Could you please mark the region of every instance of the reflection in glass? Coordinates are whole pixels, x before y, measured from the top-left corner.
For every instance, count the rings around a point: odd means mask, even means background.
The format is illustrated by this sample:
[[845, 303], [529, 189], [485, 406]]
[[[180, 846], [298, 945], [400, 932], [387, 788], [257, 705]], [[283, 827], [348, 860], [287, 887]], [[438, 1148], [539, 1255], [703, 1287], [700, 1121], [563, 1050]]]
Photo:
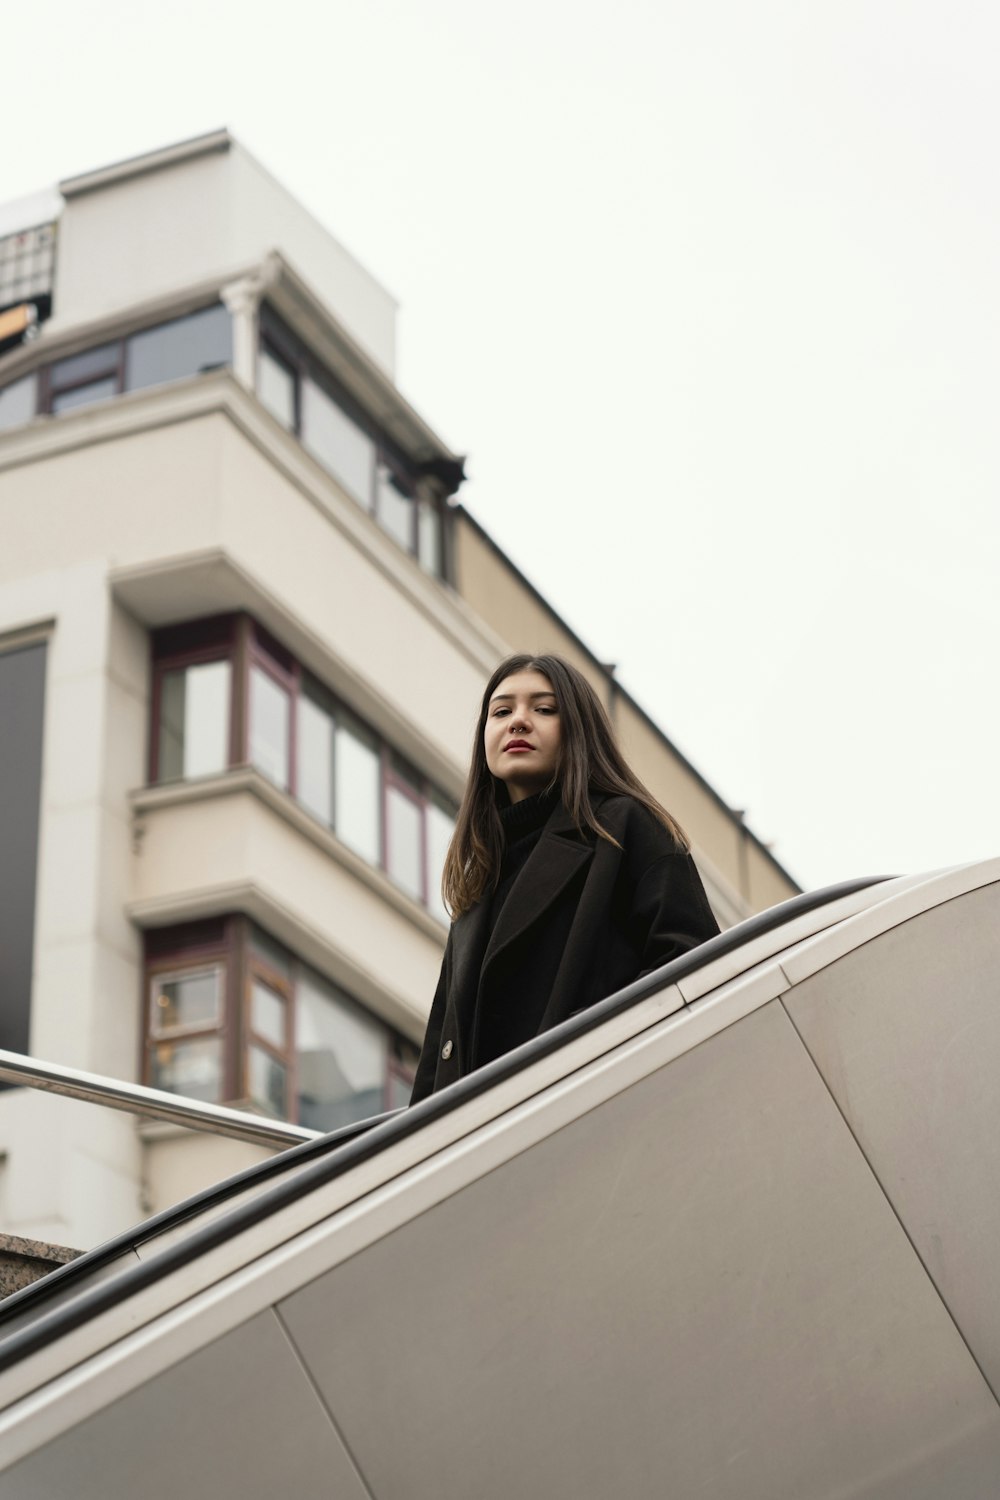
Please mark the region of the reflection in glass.
[[256, 664], [250, 670], [250, 762], [283, 789], [289, 785], [289, 749], [290, 700], [288, 692]]
[[218, 966], [209, 969], [177, 976], [166, 976], [152, 980], [150, 1028], [155, 1035], [176, 1029], [192, 1029], [196, 1027], [218, 1025], [219, 1019], [222, 969]]
[[380, 861], [380, 759], [374, 743], [360, 731], [342, 720], [337, 726], [336, 743], [335, 830], [339, 838], [371, 863], [377, 865]]
[[295, 430], [295, 376], [291, 369], [264, 347], [258, 351], [257, 366], [257, 391], [259, 399], [277, 420], [289, 430]]
[[391, 784], [387, 787], [386, 800], [387, 828], [386, 833], [386, 863], [388, 872], [394, 881], [416, 899], [421, 899], [423, 891], [422, 866], [421, 807], [397, 786]]
[[158, 773], [159, 781], [186, 779], [219, 772], [227, 767], [229, 756], [230, 662], [223, 660], [165, 672], [161, 680]]
[[95, 348], [57, 362], [50, 367], [50, 382], [53, 389], [82, 382], [90, 378], [112, 375], [116, 376], [119, 359], [119, 345], [114, 343]]
[[12, 383], [0, 391], [0, 431], [7, 430], [31, 421], [36, 413], [36, 401], [37, 377], [33, 374]]
[[152, 1049], [151, 1086], [205, 1102], [219, 1103], [221, 1096], [221, 1040], [217, 1037], [158, 1042]]
[[351, 497], [368, 509], [371, 504], [375, 446], [372, 441], [331, 398], [310, 379], [305, 378], [302, 383], [301, 437], [304, 443], [341, 483]]
[[215, 305], [183, 318], [177, 319], [134, 335], [127, 341], [125, 389], [131, 390], [152, 386], [194, 374], [207, 369], [230, 364], [232, 359], [231, 318], [223, 306]]
[[286, 1099], [286, 1071], [285, 1066], [261, 1048], [251, 1045], [248, 1052], [248, 1092], [252, 1100], [278, 1117], [284, 1118], [287, 1112]]
[[336, 988], [315, 974], [303, 968], [298, 981], [296, 1021], [300, 1123], [310, 1128], [326, 1131], [381, 1112], [386, 1065], [386, 1034], [383, 1026], [340, 995]]
[[441, 897], [441, 879], [447, 850], [454, 831], [454, 820], [435, 800], [428, 802], [426, 819], [428, 862], [428, 881], [427, 904], [432, 913], [446, 924], [450, 921]]
[[293, 962], [289, 951], [258, 926], [254, 925], [252, 929], [252, 947], [254, 956], [258, 958], [277, 975], [290, 984], [292, 980]]
[[299, 696], [299, 714], [297, 728], [297, 796], [304, 806], [328, 827], [333, 822], [333, 766], [334, 722], [329, 713], [305, 693]]
[[53, 395], [51, 401], [51, 410], [55, 414], [105, 400], [115, 396], [118, 390], [117, 377], [109, 376]]
[[413, 550], [413, 522], [414, 500], [405, 493], [389, 470], [380, 466], [378, 473], [376, 511], [376, 516], [379, 523], [402, 548]]
[[276, 1049], [283, 1050], [286, 1044], [286, 1007], [282, 996], [258, 979], [253, 979], [251, 986], [251, 1007], [250, 1022], [252, 1030], [263, 1040], [272, 1044]]

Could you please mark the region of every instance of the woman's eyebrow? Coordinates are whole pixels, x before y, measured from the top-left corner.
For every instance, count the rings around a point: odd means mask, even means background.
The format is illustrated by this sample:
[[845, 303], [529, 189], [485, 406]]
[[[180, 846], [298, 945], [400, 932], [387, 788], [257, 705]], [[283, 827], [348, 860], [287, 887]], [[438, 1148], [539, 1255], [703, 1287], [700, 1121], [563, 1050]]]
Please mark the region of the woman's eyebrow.
[[[503, 701], [514, 701], [516, 695], [512, 694], [496, 694], [490, 699], [491, 703]], [[541, 691], [535, 692], [529, 695], [530, 699], [554, 697], [554, 691]]]

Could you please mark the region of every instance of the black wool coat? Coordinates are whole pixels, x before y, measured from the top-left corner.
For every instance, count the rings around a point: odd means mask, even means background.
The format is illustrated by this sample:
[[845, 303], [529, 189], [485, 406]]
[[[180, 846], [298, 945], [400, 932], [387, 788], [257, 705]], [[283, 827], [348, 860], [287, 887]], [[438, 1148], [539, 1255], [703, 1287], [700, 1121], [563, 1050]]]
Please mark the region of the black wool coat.
[[595, 815], [620, 847], [577, 827], [558, 801], [509, 893], [491, 934], [489, 894], [452, 923], [410, 1102], [416, 1102], [492, 1059], [482, 1055], [479, 1037], [488, 1031], [495, 1057], [524, 1039], [524, 1026], [517, 1024], [518, 1013], [538, 1016], [537, 1035], [711, 937], [719, 931], [692, 858], [648, 810], [627, 795], [594, 798]]

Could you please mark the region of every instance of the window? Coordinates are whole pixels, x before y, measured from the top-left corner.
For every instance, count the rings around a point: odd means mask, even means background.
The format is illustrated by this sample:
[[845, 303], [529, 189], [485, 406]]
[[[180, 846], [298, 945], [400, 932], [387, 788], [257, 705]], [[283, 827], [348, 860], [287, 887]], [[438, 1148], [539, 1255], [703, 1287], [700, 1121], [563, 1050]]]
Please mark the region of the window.
[[336, 776], [334, 829], [344, 842], [372, 864], [380, 864], [381, 842], [381, 756], [376, 739], [355, 720], [347, 716], [341, 716], [337, 725], [336, 750], [337, 772]]
[[293, 431], [296, 425], [296, 379], [294, 371], [268, 348], [262, 347], [258, 353], [257, 374], [257, 387], [260, 400], [282, 426]]
[[228, 660], [218, 660], [164, 671], [160, 680], [158, 763], [158, 781], [190, 779], [219, 772], [229, 764], [231, 668]]
[[150, 1086], [209, 1102], [220, 1102], [222, 1078], [221, 1024], [223, 971], [220, 964], [173, 973], [169, 972], [152, 977], [149, 990]]
[[286, 789], [290, 786], [290, 748], [291, 704], [289, 690], [262, 666], [254, 662], [250, 669], [250, 762], [279, 786]]
[[443, 540], [442, 513], [439, 507], [422, 498], [418, 503], [417, 518], [417, 551], [418, 559], [425, 570], [439, 577], [444, 577]]
[[365, 507], [369, 506], [375, 467], [375, 443], [313, 380], [306, 377], [301, 382], [303, 443], [340, 482], [349, 495]]
[[31, 420], [37, 412], [57, 414], [110, 399], [124, 392], [148, 388], [232, 363], [232, 328], [230, 315], [220, 303], [54, 362], [0, 390], [0, 432]]
[[0, 1047], [24, 1053], [29, 1051], [40, 815], [47, 646], [44, 640], [25, 644], [12, 644], [0, 652], [0, 877]]
[[232, 916], [146, 933], [145, 1075], [149, 1085], [211, 1102], [245, 1102], [268, 1113], [324, 1132], [408, 1103], [418, 1054], [416, 1047], [321, 974], [301, 962], [281, 944], [243, 916]]
[[407, 492], [400, 477], [384, 465], [379, 465], [375, 513], [380, 526], [402, 547], [411, 551], [415, 550], [414, 526], [415, 516], [415, 506], [413, 496]]
[[53, 363], [46, 371], [48, 385], [49, 409], [54, 413], [107, 399], [117, 394], [120, 387], [122, 348], [120, 342], [103, 346]]
[[386, 533], [434, 576], [445, 577], [444, 502], [421, 481], [421, 469], [408, 460], [266, 305], [261, 311], [261, 340], [258, 353], [257, 390], [260, 401], [284, 427], [297, 435], [308, 450], [339, 483], [344, 492], [370, 513]]
[[394, 881], [415, 898], [419, 898], [424, 888], [423, 807], [419, 789], [408, 777], [397, 757], [393, 756], [390, 761], [386, 787], [386, 869]]
[[154, 386], [230, 364], [232, 360], [232, 332], [230, 315], [222, 305], [215, 305], [185, 317], [179, 318], [133, 335], [126, 341], [125, 362], [125, 390], [134, 390]]
[[36, 412], [37, 390], [37, 376], [33, 374], [16, 381], [0, 390], [0, 431], [8, 430], [24, 424], [32, 420]]
[[446, 923], [448, 919], [440, 899], [441, 871], [454, 826], [454, 805], [302, 667], [276, 640], [247, 616], [222, 616], [154, 632], [150, 780], [157, 783], [217, 774], [235, 765], [253, 765], [370, 865], [383, 869], [396, 885]]
[[304, 682], [299, 701], [297, 748], [297, 784], [299, 801], [318, 819], [329, 826], [333, 824], [334, 794], [334, 741], [336, 729], [332, 703], [319, 687]]

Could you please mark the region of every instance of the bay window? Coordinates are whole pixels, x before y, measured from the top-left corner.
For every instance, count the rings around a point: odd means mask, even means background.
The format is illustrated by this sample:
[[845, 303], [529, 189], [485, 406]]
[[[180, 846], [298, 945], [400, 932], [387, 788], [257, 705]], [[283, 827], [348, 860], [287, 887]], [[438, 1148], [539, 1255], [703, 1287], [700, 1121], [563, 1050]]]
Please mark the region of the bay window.
[[208, 1102], [242, 1104], [324, 1132], [408, 1103], [419, 1049], [323, 975], [307, 965], [246, 916], [234, 915], [145, 933], [145, 1078], [148, 1085]]
[[230, 615], [161, 630], [153, 635], [153, 718], [149, 779], [162, 783], [215, 775], [237, 765], [252, 765], [371, 866], [380, 867], [399, 888], [446, 923], [439, 887], [444, 858], [454, 825], [454, 805], [292, 657], [283, 646], [246, 615]]
[[230, 314], [218, 303], [194, 312], [48, 363], [0, 390], [0, 431], [30, 421], [36, 414], [57, 414], [110, 399], [123, 393], [155, 386], [232, 364], [232, 334]]

